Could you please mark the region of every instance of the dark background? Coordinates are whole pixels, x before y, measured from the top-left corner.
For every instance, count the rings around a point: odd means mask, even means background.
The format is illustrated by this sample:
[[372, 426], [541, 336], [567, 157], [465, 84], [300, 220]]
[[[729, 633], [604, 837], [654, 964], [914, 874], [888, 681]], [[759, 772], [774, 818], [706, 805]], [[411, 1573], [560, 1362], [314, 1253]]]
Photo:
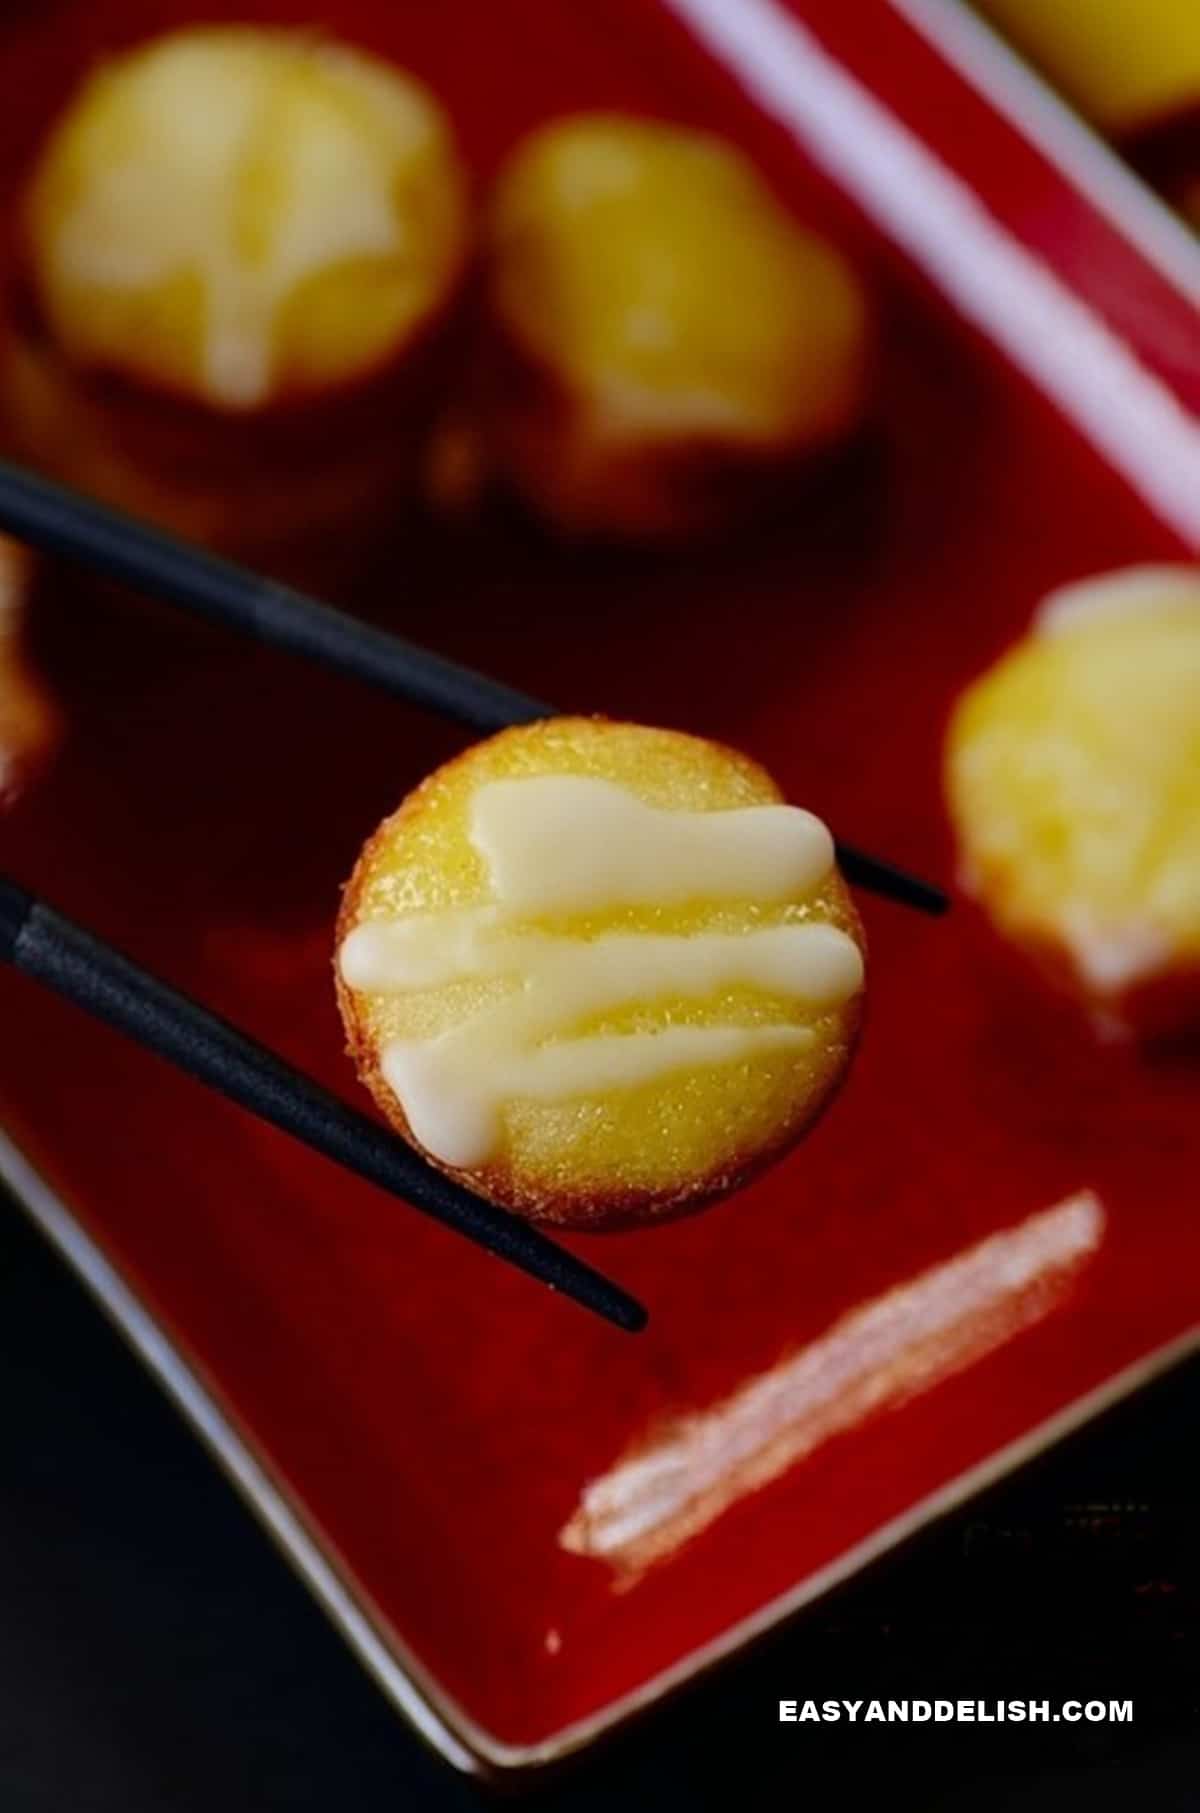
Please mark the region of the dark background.
[[[1148, 1813], [1200, 1809], [1200, 1492], [1197, 1483], [1200, 1363], [1182, 1368], [795, 1620], [787, 1629], [528, 1795], [533, 1813], [667, 1805], [701, 1809], [808, 1803], [816, 1794], [853, 1807], [885, 1770], [887, 1804], [942, 1810], [1125, 1808], [1141, 1794]], [[408, 1732], [340, 1643], [216, 1469], [82, 1291], [3, 1196], [0, 1203], [0, 1813], [291, 1813], [487, 1807], [487, 1793], [452, 1773]], [[1133, 1697], [1132, 1726], [779, 1726], [777, 1700], [887, 1697]]]

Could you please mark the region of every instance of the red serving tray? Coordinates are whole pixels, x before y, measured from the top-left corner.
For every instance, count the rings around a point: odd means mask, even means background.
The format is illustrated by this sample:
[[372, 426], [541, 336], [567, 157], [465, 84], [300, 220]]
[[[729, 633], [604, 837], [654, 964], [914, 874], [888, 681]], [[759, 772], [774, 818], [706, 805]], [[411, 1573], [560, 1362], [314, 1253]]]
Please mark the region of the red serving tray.
[[[203, 1433], [385, 1689], [460, 1766], [528, 1766], [576, 1746], [772, 1622], [1195, 1344], [1200, 1316], [1197, 1059], [1104, 1045], [962, 905], [941, 924], [866, 898], [874, 991], [866, 1044], [843, 1096], [802, 1150], [732, 1202], [672, 1227], [574, 1242], [651, 1306], [650, 1331], [636, 1340], [610, 1330], [239, 1112], [21, 979], [0, 977], [3, 1171]], [[881, 0], [780, 7], [756, 0], [441, 1], [437, 8], [366, 1], [330, 7], [324, 21], [416, 68], [447, 98], [480, 175], [534, 121], [571, 107], [617, 106], [710, 124], [744, 142], [795, 206], [832, 223], [864, 257], [886, 309], [877, 446], [835, 493], [767, 537], [704, 561], [574, 556], [498, 519], [470, 534], [410, 525], [360, 603], [419, 638], [562, 704], [684, 726], [743, 745], [847, 837], [942, 878], [953, 863], [938, 781], [941, 731], [955, 693], [1020, 630], [1048, 586], [1125, 562], [1179, 558], [1200, 543], [1200, 253], [1078, 133], [1064, 175], [1036, 86], [988, 99], [936, 47], [937, 9], [916, 0], [920, 28]], [[298, 664], [54, 578], [38, 597], [38, 650], [69, 712], [70, 741], [50, 775], [0, 826], [3, 866], [356, 1101], [330, 987], [330, 944], [338, 887], [375, 820], [460, 741], [454, 730]], [[588, 1484], [782, 1362], [785, 1415], [769, 1484], [711, 1482], [704, 1527], [636, 1577], [562, 1544]], [[98, 0], [29, 12], [0, 38], [21, 69], [0, 119], [0, 157], [14, 172], [67, 85], [95, 52], [179, 18], [175, 6]], [[312, 18], [303, 7], [211, 2], [203, 13]]]

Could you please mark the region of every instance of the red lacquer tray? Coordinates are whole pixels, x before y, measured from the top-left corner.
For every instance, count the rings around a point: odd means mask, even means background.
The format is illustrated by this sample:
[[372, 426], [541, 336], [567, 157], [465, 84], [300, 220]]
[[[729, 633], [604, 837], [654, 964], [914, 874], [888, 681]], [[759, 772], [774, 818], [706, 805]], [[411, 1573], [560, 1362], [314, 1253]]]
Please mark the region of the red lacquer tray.
[[[1200, 1234], [1195, 1223], [1200, 1066], [1097, 1043], [1071, 1005], [1050, 996], [965, 905], [940, 924], [865, 899], [873, 963], [872, 1021], [850, 1085], [813, 1138], [784, 1165], [725, 1206], [668, 1228], [577, 1243], [651, 1306], [650, 1332], [635, 1340], [606, 1328], [259, 1125], [17, 978], [0, 977], [5, 1174], [199, 1427], [386, 1690], [459, 1765], [525, 1766], [573, 1747], [741, 1642], [1194, 1344], [1200, 1317]], [[1062, 171], [1039, 90], [1007, 87], [1000, 106], [936, 48], [936, 8], [822, 0], [789, 10], [757, 0], [596, 0], [361, 4], [319, 20], [411, 64], [447, 96], [481, 177], [520, 131], [552, 111], [611, 104], [714, 125], [746, 143], [797, 208], [832, 222], [860, 252], [884, 298], [885, 326], [877, 442], [837, 493], [751, 545], [705, 561], [573, 557], [499, 520], [469, 534], [410, 524], [359, 603], [419, 638], [563, 704], [691, 727], [745, 746], [848, 837], [939, 877], [952, 867], [937, 775], [943, 720], [959, 687], [1018, 632], [1050, 585], [1120, 563], [1178, 557], [1200, 542], [1200, 253], [1080, 134]], [[38, 596], [38, 651], [69, 712], [70, 741], [50, 776], [2, 825], [4, 866], [351, 1097], [328, 968], [337, 890], [365, 833], [415, 779], [456, 747], [455, 732], [328, 677], [58, 579]], [[179, 17], [165, 2], [33, 8], [4, 32], [21, 69], [0, 122], [4, 168], [14, 170], [65, 87], [93, 52]], [[235, 8], [312, 21], [303, 6]]]

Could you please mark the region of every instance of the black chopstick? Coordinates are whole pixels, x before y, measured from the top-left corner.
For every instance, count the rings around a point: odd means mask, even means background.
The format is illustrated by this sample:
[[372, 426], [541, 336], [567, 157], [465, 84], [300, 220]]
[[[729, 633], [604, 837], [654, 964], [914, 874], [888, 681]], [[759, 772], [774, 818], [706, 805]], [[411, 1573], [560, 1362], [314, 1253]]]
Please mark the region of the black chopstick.
[[21, 540], [263, 642], [296, 653], [431, 710], [487, 732], [557, 714], [551, 706], [278, 583], [10, 463], [0, 462], [0, 527]]
[[590, 1266], [575, 1258], [528, 1224], [466, 1191], [419, 1158], [414, 1151], [207, 1009], [154, 976], [10, 880], [0, 877], [0, 958], [252, 1112], [623, 1329], [639, 1331], [648, 1319], [643, 1306]]
[[[0, 462], [0, 528], [35, 546], [276, 647], [286, 649], [485, 732], [557, 715], [554, 707], [217, 556], [10, 463]], [[926, 913], [941, 914], [949, 905], [946, 894], [931, 883], [839, 840], [836, 847], [840, 867], [852, 883]]]

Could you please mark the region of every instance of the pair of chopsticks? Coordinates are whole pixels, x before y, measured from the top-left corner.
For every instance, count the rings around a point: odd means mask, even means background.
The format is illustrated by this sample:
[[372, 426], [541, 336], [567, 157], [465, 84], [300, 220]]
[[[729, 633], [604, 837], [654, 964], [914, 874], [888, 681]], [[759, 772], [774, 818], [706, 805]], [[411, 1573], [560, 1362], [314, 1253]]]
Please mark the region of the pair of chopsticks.
[[643, 1327], [647, 1313], [632, 1297], [527, 1224], [466, 1191], [419, 1158], [413, 1150], [192, 999], [157, 978], [11, 881], [0, 877], [0, 958], [245, 1108], [513, 1264], [629, 1331]]
[[[639, 1330], [648, 1319], [642, 1304], [526, 1223], [453, 1183], [408, 1147], [198, 1003], [162, 982], [16, 884], [0, 877], [0, 959], [64, 996], [227, 1097], [625, 1330]], [[484, 732], [555, 715], [553, 707], [59, 486], [15, 465], [0, 463], [0, 528], [26, 543], [269, 644], [306, 657]], [[940, 890], [888, 863], [839, 842], [838, 861], [849, 880], [919, 910], [939, 914], [948, 904]]]

